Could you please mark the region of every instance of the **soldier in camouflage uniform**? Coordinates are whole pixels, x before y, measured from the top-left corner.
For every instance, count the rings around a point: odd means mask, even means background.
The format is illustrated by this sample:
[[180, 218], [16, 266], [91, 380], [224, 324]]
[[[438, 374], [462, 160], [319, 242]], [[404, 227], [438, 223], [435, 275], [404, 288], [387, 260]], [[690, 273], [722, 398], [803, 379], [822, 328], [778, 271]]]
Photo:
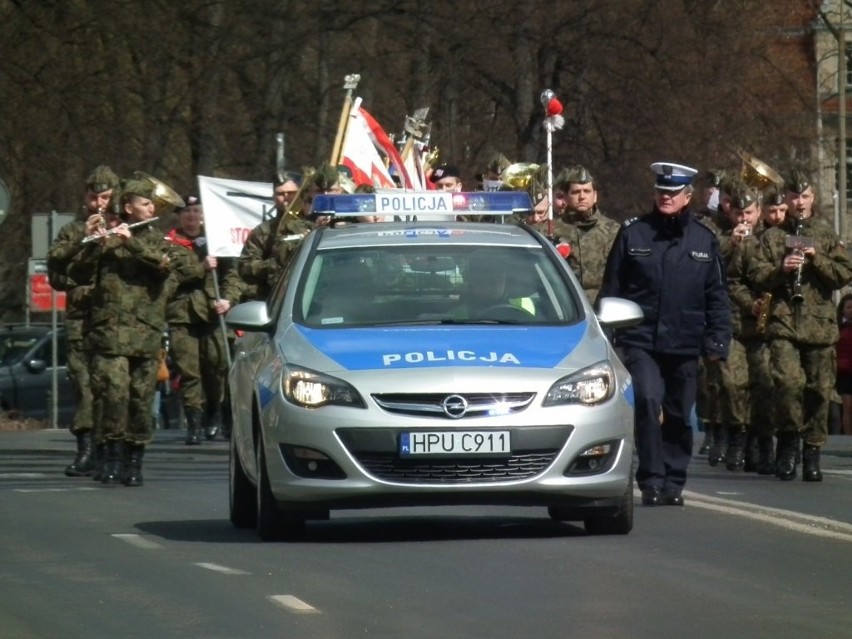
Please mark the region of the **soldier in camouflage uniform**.
[[[92, 352], [92, 371], [93, 385], [101, 396], [100, 428], [106, 444], [106, 460], [101, 481], [105, 483], [123, 483], [128, 486], [142, 486], [142, 460], [146, 444], [152, 440], [152, 411], [170, 276], [179, 263], [173, 245], [165, 241], [161, 232], [149, 225], [130, 229], [123, 223], [107, 236], [102, 228], [98, 233], [103, 237], [88, 244], [74, 259], [70, 271], [75, 280], [94, 282], [87, 339]], [[152, 185], [146, 180], [130, 180], [123, 185], [120, 204], [129, 223], [152, 219], [155, 209], [152, 199]]]
[[786, 184], [788, 209], [786, 224], [768, 229], [763, 235], [754, 257], [749, 263], [747, 277], [761, 290], [771, 292], [773, 296], [767, 330], [775, 404], [775, 421], [778, 431], [775, 475], [783, 480], [793, 480], [797, 474], [797, 456], [799, 437], [803, 439], [802, 460], [802, 480], [821, 482], [820, 448], [827, 440], [829, 407], [835, 382], [835, 344], [838, 332], [832, 293], [852, 281], [852, 263], [843, 244], [833, 230], [814, 216], [815, 194], [808, 175], [796, 170]]
[[77, 439], [77, 453], [73, 462], [64, 470], [67, 477], [89, 476], [95, 471], [96, 461], [93, 432], [96, 422], [93, 413], [93, 396], [89, 371], [90, 359], [84, 344], [84, 325], [89, 312], [92, 285], [75, 282], [67, 273], [72, 260], [86, 246], [81, 242], [87, 234], [87, 219], [93, 224], [104, 223], [104, 217], [112, 214], [112, 199], [117, 196], [119, 178], [108, 166], [102, 165], [95, 168], [86, 180], [82, 214], [78, 219], [63, 226], [49, 250], [47, 258], [48, 278], [54, 289], [66, 292], [66, 305], [65, 324], [67, 339], [67, 371], [76, 399], [75, 415], [70, 429]]
[[593, 176], [583, 167], [578, 165], [561, 171], [554, 181], [554, 190], [564, 195], [566, 206], [554, 223], [554, 233], [571, 248], [566, 259], [579, 280], [590, 303], [594, 304], [602, 283], [607, 256], [621, 225], [602, 214], [598, 206], [598, 192]]
[[771, 304], [766, 304], [769, 300], [747, 278], [749, 263], [759, 243], [759, 239], [767, 229], [783, 223], [787, 208], [783, 191], [775, 187], [770, 187], [761, 194], [761, 220], [753, 229], [753, 240], [743, 241], [734, 257], [728, 264], [729, 287], [731, 298], [735, 305], [734, 315], [735, 335], [745, 343], [749, 381], [750, 429], [746, 445], [744, 471], [773, 476], [775, 471], [773, 438], [775, 434], [775, 424], [773, 419], [774, 401], [769, 351], [765, 330]]
[[213, 439], [222, 425], [223, 416], [222, 411], [227, 373], [227, 342], [220, 319], [240, 299], [242, 283], [237, 272], [235, 258], [219, 258], [209, 255], [203, 228], [203, 211], [199, 198], [191, 194], [185, 198], [185, 206], [178, 211], [178, 226], [170, 230], [166, 236], [167, 240], [186, 250], [190, 266], [167, 304], [167, 320], [170, 331], [170, 354], [181, 379], [180, 392], [187, 421], [186, 445], [200, 445], [200, 434], [203, 425], [206, 439]]
[[[727, 453], [727, 428], [724, 422], [721, 397], [721, 367], [719, 362], [702, 358], [700, 361], [696, 412], [705, 432], [705, 438], [699, 452], [704, 451], [708, 456], [708, 462], [712, 467], [724, 461]], [[729, 222], [733, 193], [737, 180], [721, 171], [715, 170], [710, 172], [710, 182], [717, 183], [718, 207], [714, 212], [706, 203], [697, 219], [714, 233], [718, 240], [725, 229], [729, 228]]]
[[[760, 191], [742, 183], [735, 183], [731, 189], [731, 204], [728, 215], [728, 225], [719, 236], [720, 250], [728, 270], [728, 281], [733, 327], [733, 335], [727, 360], [719, 364], [720, 380], [720, 396], [723, 419], [728, 431], [728, 436], [725, 465], [729, 471], [741, 471], [745, 469], [747, 439], [752, 433], [750, 382], [752, 374], [749, 367], [748, 342], [756, 337], [753, 312], [755, 299], [748, 285], [741, 263], [755, 241], [754, 229], [758, 226], [760, 215]], [[756, 462], [750, 459], [751, 467]]]
[[[291, 173], [276, 173], [273, 182], [273, 196], [276, 214], [274, 218], [263, 222], [253, 229], [247, 238], [238, 261], [238, 272], [247, 288], [244, 292], [244, 298], [250, 295], [253, 299], [266, 300], [278, 279], [295, 253], [305, 235], [313, 228], [313, 224], [299, 213], [290, 211], [293, 198], [298, 190], [297, 177]], [[323, 174], [320, 179], [329, 179], [329, 175]], [[337, 174], [335, 170], [333, 178], [337, 183]], [[313, 188], [306, 185], [306, 189]]]

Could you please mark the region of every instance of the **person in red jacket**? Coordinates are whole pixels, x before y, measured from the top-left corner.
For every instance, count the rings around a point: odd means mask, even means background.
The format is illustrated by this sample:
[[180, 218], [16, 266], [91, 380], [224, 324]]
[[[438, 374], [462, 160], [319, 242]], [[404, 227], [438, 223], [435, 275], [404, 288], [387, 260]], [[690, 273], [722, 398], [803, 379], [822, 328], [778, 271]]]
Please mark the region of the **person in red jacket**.
[[847, 293], [841, 299], [838, 305], [838, 323], [840, 336], [836, 346], [836, 389], [842, 401], [841, 426], [841, 434], [852, 435], [852, 293]]

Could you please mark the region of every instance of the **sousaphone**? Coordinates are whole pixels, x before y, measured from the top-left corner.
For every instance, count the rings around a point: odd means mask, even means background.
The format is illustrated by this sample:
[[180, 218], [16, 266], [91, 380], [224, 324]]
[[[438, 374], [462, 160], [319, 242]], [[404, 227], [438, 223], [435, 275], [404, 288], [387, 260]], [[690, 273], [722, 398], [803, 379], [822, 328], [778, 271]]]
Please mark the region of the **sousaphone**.
[[738, 150], [737, 153], [743, 163], [741, 174], [741, 178], [747, 185], [762, 191], [772, 185], [781, 188], [784, 183], [784, 178], [767, 164], [743, 150]]

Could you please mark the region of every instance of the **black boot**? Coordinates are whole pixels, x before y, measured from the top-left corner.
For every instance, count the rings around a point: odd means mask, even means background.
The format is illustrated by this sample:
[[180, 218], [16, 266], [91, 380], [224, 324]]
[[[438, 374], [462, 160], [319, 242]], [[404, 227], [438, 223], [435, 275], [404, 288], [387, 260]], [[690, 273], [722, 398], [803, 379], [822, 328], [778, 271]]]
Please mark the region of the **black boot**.
[[100, 443], [95, 446], [95, 471], [93, 475], [93, 480], [99, 482], [102, 480], [106, 459], [106, 449], [107, 451], [106, 443]]
[[77, 441], [77, 453], [74, 460], [65, 470], [65, 475], [69, 477], [79, 477], [92, 475], [95, 470], [95, 458], [94, 460], [91, 432], [80, 432], [76, 435]]
[[725, 458], [725, 465], [728, 471], [741, 471], [744, 470], [746, 438], [746, 432], [740, 427], [732, 427], [728, 433], [728, 441], [727, 452]]
[[199, 445], [201, 441], [200, 437], [201, 429], [202, 413], [201, 409], [185, 408], [185, 412], [187, 425], [187, 433], [185, 443], [187, 445]]
[[778, 434], [775, 469], [776, 476], [780, 479], [786, 481], [795, 479], [797, 472], [797, 463], [796, 458], [798, 450], [799, 434], [794, 432], [787, 432]]
[[123, 477], [124, 465], [123, 455], [124, 453], [123, 446], [124, 442], [120, 440], [108, 440], [106, 444], [106, 459], [101, 480], [101, 482], [106, 484], [115, 483], [121, 483]]
[[751, 433], [747, 433], [745, 447], [744, 472], [757, 472], [759, 456], [758, 438]]
[[142, 460], [145, 448], [145, 444], [129, 444], [127, 447], [128, 452], [127, 463], [123, 482], [125, 486], [132, 487], [143, 485], [142, 465]]
[[713, 426], [713, 444], [708, 454], [708, 461], [711, 466], [715, 466], [725, 460], [727, 449], [727, 432], [724, 426], [717, 424]]
[[821, 482], [823, 478], [820, 467], [820, 447], [809, 444], [805, 441], [802, 451], [802, 477], [803, 481], [812, 482]]
[[222, 426], [222, 412], [221, 405], [216, 405], [207, 409], [206, 414], [206, 419], [204, 431], [205, 439], [210, 440], [214, 439], [219, 432]]
[[758, 458], [756, 472], [761, 475], [774, 475], [775, 471], [774, 448], [772, 436], [762, 436], [757, 438], [758, 454]]
[[713, 445], [713, 429], [711, 424], [704, 424], [704, 438], [698, 452], [699, 455], [703, 455], [708, 454]]

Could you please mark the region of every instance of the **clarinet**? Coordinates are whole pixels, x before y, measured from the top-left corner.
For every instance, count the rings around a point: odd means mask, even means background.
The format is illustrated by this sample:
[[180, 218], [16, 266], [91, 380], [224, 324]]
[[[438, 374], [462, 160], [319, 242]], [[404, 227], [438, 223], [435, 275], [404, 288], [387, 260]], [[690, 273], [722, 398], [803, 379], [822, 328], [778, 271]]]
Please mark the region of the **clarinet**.
[[[802, 288], [802, 277], [803, 263], [797, 267], [792, 285], [792, 290], [791, 301], [797, 304], [803, 303], [804, 299]], [[797, 219], [795, 230], [795, 239], [793, 243], [793, 253], [802, 256], [804, 255], [804, 244], [801, 238], [804, 230], [804, 218], [800, 215]]]

